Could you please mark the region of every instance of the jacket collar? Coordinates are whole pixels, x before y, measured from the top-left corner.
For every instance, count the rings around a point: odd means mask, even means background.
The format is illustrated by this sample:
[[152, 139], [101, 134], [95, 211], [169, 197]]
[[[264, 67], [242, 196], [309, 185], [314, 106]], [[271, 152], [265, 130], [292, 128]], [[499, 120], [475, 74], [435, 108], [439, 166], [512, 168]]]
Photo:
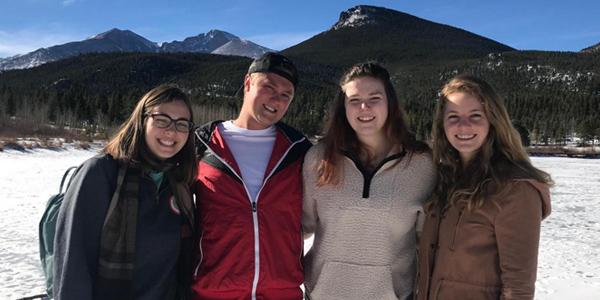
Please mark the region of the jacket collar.
[[[282, 122], [275, 123], [276, 130], [276, 138], [272, 152], [270, 156], [268, 164], [264, 174], [265, 178], [270, 174], [276, 173], [303, 156], [310, 147], [312, 145], [304, 135], [292, 127]], [[196, 129], [195, 134], [198, 141], [196, 147], [196, 154], [200, 157], [204, 154], [207, 148], [211, 150], [206, 153], [207, 156], [216, 155], [230, 166], [231, 170], [239, 175], [241, 172], [238, 165], [220, 133], [217, 129], [219, 124], [224, 120], [216, 120], [208, 123]]]
[[[282, 122], [278, 122], [274, 125], [278, 132], [282, 134], [285, 139], [290, 143], [293, 143], [305, 138], [305, 136], [297, 130], [290, 126]], [[207, 123], [197, 128], [195, 132], [196, 137], [202, 140], [207, 144], [211, 141], [212, 135], [216, 132], [217, 125], [225, 121], [221, 120], [215, 120]]]

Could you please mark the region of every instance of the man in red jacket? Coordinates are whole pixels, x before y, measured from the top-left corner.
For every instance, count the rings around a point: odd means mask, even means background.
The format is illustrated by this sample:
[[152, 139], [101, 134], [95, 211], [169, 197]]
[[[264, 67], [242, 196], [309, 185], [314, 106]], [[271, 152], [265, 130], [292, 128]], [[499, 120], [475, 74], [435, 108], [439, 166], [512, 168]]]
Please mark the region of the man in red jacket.
[[303, 157], [311, 144], [303, 134], [279, 121], [285, 114], [293, 98], [298, 78], [297, 70], [292, 62], [282, 54], [267, 53], [251, 63], [243, 83], [243, 103], [239, 116], [234, 120], [212, 122], [198, 129], [195, 133], [199, 149], [205, 150], [198, 169], [196, 192], [198, 208], [200, 235], [200, 261], [196, 268], [192, 288], [194, 299], [302, 299], [303, 272], [301, 262], [303, 242], [301, 231], [302, 199], [302, 179], [301, 172]]

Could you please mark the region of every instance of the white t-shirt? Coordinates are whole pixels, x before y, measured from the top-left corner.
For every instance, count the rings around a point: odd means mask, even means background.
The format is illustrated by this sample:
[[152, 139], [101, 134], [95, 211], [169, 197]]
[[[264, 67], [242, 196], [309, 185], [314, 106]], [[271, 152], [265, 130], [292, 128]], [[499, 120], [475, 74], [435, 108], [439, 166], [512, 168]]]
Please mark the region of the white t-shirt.
[[263, 182], [265, 171], [271, 156], [276, 136], [276, 130], [274, 125], [262, 130], [252, 130], [243, 128], [236, 126], [231, 120], [219, 123], [219, 129], [235, 159], [240, 169], [243, 180], [254, 202], [258, 192]]

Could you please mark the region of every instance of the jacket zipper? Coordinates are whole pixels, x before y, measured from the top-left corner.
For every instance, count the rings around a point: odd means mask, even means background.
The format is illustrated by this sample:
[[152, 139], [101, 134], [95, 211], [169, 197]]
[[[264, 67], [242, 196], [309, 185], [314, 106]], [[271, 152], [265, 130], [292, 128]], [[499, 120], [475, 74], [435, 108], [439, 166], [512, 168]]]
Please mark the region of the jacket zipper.
[[[260, 270], [260, 257], [259, 234], [257, 204], [260, 194], [266, 183], [274, 173], [277, 168], [293, 147], [297, 144], [302, 142], [307, 138], [303, 138], [292, 143], [281, 157], [277, 163], [272, 169], [268, 176], [264, 180], [256, 196], [256, 200], [253, 200], [243, 180], [235, 171], [232, 167], [219, 156], [215, 154], [215, 153], [204, 140], [200, 138], [200, 141], [205, 145], [207, 149], [211, 149], [212, 154], [236, 175], [242, 184], [249, 200], [251, 204], [251, 208], [253, 217], [255, 256], [255, 269], [252, 290], [251, 299], [256, 300], [256, 293]], [[196, 271], [200, 268], [200, 262], [196, 269]]]
[[437, 283], [436, 287], [434, 291], [434, 299], [440, 299], [439, 293], [441, 289], [444, 279], [440, 279]]
[[344, 155], [353, 162], [354, 167], [360, 172], [363, 177], [363, 183], [362, 198], [367, 200], [370, 196], [370, 190], [372, 181], [375, 176], [379, 171], [383, 169], [384, 165], [391, 161], [398, 159], [402, 159], [405, 155], [405, 149], [400, 153], [394, 154], [385, 158], [370, 172], [364, 168], [359, 160], [354, 158], [349, 155], [345, 154]]
[[450, 244], [449, 246], [450, 250], [454, 251], [455, 250], [454, 243], [455, 245], [455, 240], [458, 233], [461, 220], [464, 214], [464, 209], [465, 209], [464, 207], [460, 209], [457, 222], [456, 223]]
[[202, 243], [203, 235], [204, 231], [203, 230], [200, 234], [199, 242], [199, 246], [200, 258], [198, 263], [194, 270], [194, 276], [197, 276], [198, 274], [198, 272], [203, 260], [203, 256]]
[[[258, 227], [257, 203], [260, 198], [260, 194], [267, 182], [281, 163], [285, 158], [291, 149], [297, 144], [304, 141], [305, 137], [301, 139], [292, 143], [278, 161], [264, 180], [256, 196], [256, 200], [252, 201], [253, 217], [254, 222], [255, 244], [255, 271], [252, 289], [252, 300], [256, 300], [256, 294], [259, 276], [260, 268], [259, 264], [260, 260], [259, 234]], [[251, 199], [250, 194], [246, 188], [249, 199]]]

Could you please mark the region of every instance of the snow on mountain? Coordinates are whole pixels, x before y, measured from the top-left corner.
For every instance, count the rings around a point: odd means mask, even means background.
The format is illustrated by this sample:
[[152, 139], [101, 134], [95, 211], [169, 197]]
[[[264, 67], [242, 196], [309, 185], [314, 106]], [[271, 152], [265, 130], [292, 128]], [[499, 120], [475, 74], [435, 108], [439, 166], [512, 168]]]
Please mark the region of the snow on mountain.
[[[551, 65], [529, 64], [531, 63], [514, 65], [510, 64], [506, 65], [502, 53], [491, 53], [479, 63], [479, 66], [492, 70], [503, 68], [512, 74], [516, 73], [524, 75], [524, 78], [528, 78], [527, 87], [535, 89], [539, 89], [543, 86], [548, 86], [553, 84], [557, 84], [561, 85], [563, 89], [572, 92], [580, 92], [580, 87], [585, 86], [592, 82], [597, 74], [592, 71], [581, 71], [565, 69], [559, 69]], [[444, 81], [448, 80], [460, 72], [456, 69], [441, 72], [439, 76], [440, 80]], [[497, 71], [500, 72], [508, 72], [506, 71]]]
[[207, 53], [226, 55], [230, 55], [243, 56], [255, 58], [268, 51], [273, 51], [270, 49], [266, 48], [247, 40], [242, 39], [232, 34], [214, 29], [204, 34], [200, 34], [196, 36], [187, 38], [182, 41], [174, 41], [161, 45], [161, 52], [184, 52]]
[[162, 52], [187, 52], [206, 53], [210, 53], [220, 47], [232, 40], [240, 39], [237, 36], [223, 31], [213, 29], [205, 34], [203, 33], [193, 37], [189, 37], [181, 41], [175, 41], [163, 43], [160, 50]]
[[87, 53], [108, 52], [178, 52], [211, 53], [216, 50], [216, 54], [256, 57], [267, 51], [271, 50], [246, 40], [241, 39], [233, 34], [214, 29], [202, 34], [179, 41], [166, 42], [159, 45], [129, 30], [121, 30], [116, 28], [99, 34], [94, 35], [82, 41], [68, 43], [47, 48], [42, 48], [26, 54], [0, 59], [0, 71], [14, 69], [23, 69], [35, 67], [45, 63]]
[[252, 58], [256, 58], [267, 52], [272, 52], [273, 50], [259, 45], [247, 40], [241, 39], [234, 39], [225, 44], [211, 52], [213, 54], [244, 56]]
[[121, 30], [116, 28], [91, 37], [85, 40], [58, 45], [47, 48], [41, 48], [32, 52], [22, 55], [15, 56], [0, 60], [0, 70], [21, 69], [34, 67], [49, 62], [87, 53], [106, 52], [157, 52], [159, 48], [156, 44], [129, 30]]
[[214, 39], [216, 39], [222, 36], [230, 40], [236, 39], [240, 38], [228, 32], [217, 30], [218, 29], [213, 29], [206, 33], [207, 38]]
[[35, 67], [42, 64], [53, 60], [50, 56], [48, 49], [44, 48], [41, 48], [37, 50], [24, 55], [19, 54], [14, 56], [3, 59], [0, 59], [0, 71], [4, 70], [15, 69], [22, 69]]
[[558, 70], [554, 67], [545, 65], [532, 65], [528, 64], [526, 65], [517, 66], [516, 71], [526, 73], [532, 74], [529, 86], [537, 88], [542, 84], [561, 83], [564, 89], [574, 92], [578, 92], [578, 83], [590, 82], [595, 74], [593, 72], [563, 71]]
[[338, 30], [342, 28], [349, 27], [357, 27], [362, 26], [368, 24], [372, 24], [376, 23], [374, 15], [380, 8], [369, 6], [360, 5], [349, 9], [341, 13], [339, 19], [337, 23], [333, 25], [332, 30]]

